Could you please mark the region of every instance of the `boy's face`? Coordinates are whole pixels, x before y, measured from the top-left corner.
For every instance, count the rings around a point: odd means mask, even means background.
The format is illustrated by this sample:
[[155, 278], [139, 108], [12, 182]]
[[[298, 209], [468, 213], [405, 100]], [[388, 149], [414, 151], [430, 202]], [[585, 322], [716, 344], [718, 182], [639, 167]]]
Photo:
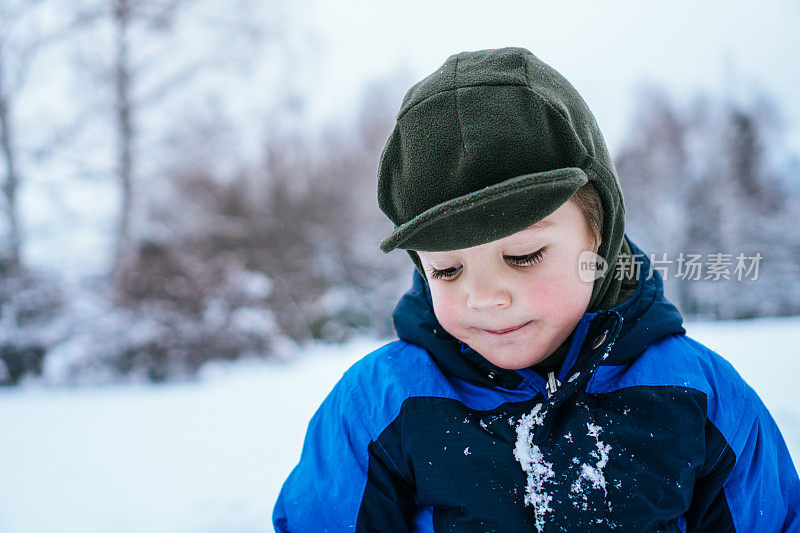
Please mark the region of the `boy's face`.
[[542, 361], [564, 342], [588, 308], [594, 282], [583, 282], [579, 276], [579, 255], [586, 250], [598, 251], [586, 229], [583, 214], [572, 201], [568, 201], [545, 219], [524, 230], [501, 239], [469, 248], [442, 252], [417, 251], [428, 278], [436, 317], [445, 330], [468, 345], [495, 365], [507, 369], [524, 368]]

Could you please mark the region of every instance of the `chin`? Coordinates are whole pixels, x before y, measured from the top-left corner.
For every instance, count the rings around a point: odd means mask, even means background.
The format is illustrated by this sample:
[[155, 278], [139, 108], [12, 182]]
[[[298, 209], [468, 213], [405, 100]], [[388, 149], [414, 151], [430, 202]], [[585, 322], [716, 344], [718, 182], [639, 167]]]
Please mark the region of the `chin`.
[[496, 354], [492, 357], [483, 356], [496, 366], [508, 370], [516, 370], [529, 367], [543, 361], [547, 357], [535, 356], [529, 356], [524, 358], [514, 355], [506, 355]]

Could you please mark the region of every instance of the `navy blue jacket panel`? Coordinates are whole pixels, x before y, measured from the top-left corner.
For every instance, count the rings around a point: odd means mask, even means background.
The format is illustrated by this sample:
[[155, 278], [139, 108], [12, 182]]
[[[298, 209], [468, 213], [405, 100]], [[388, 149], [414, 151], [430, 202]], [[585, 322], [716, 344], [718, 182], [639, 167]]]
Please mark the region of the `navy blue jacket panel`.
[[[755, 392], [722, 357], [686, 335], [678, 310], [664, 298], [661, 280], [644, 256], [635, 296], [615, 308], [585, 314], [575, 328], [569, 351], [558, 376], [560, 387], [551, 395], [543, 378], [529, 368], [515, 371], [498, 368], [444, 331], [435, 318], [427, 285], [416, 272], [413, 286], [400, 301], [393, 315], [399, 339], [364, 357], [344, 374], [310, 421], [300, 461], [285, 482], [272, 515], [275, 531], [608, 531], [800, 531], [800, 481], [779, 429]], [[634, 253], [642, 252], [628, 240]]]

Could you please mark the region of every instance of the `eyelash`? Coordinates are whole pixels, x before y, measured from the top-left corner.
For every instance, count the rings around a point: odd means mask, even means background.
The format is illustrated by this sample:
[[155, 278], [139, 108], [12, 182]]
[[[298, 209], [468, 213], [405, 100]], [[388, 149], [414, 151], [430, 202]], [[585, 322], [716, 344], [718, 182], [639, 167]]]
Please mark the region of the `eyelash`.
[[[547, 250], [547, 248], [543, 248], [535, 252], [521, 256], [506, 256], [504, 257], [517, 267], [525, 267], [540, 262]], [[432, 279], [437, 279], [450, 280], [455, 277], [462, 267], [460, 266], [439, 270], [431, 267], [429, 271]]]

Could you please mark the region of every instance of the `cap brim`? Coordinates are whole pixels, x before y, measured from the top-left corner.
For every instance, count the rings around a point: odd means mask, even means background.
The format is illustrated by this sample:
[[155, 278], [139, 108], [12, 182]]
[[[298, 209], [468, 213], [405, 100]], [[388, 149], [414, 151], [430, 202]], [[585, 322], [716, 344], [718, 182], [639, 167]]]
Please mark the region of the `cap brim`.
[[471, 247], [502, 238], [533, 225], [553, 212], [573, 195], [580, 187], [588, 182], [588, 177], [581, 168], [569, 167], [555, 170], [519, 176], [434, 206], [398, 227], [380, 243], [380, 249], [386, 253], [396, 248], [425, 251], [444, 251]]

